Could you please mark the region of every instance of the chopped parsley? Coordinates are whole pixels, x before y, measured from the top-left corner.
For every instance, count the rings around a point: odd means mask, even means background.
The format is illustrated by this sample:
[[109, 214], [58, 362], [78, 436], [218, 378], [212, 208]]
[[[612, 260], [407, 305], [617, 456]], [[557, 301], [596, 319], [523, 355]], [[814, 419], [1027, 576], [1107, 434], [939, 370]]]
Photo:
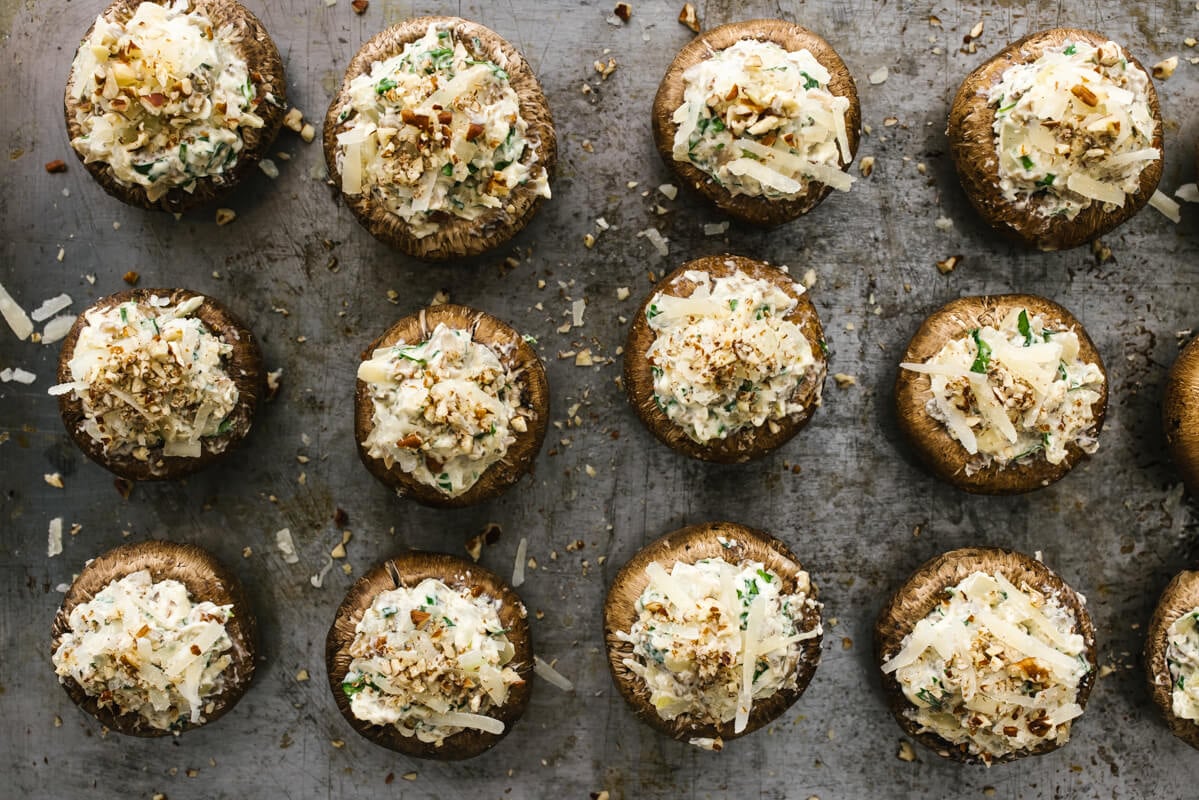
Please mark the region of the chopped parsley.
[[977, 347], [977, 355], [970, 369], [971, 372], [982, 374], [986, 374], [990, 362], [992, 351], [990, 345], [980, 337], [979, 329], [971, 329], [971, 335]]
[[1063, 54], [1068, 56], [1075, 55], [1077, 52], [1076, 44], [1071, 43], [1063, 50]]
[[1027, 347], [1031, 346], [1033, 338], [1032, 336], [1029, 318], [1026, 309], [1022, 309], [1018, 318], [1018, 329], [1020, 334], [1024, 336], [1025, 341], [1024, 346]]
[[807, 90], [818, 88], [820, 84], [819, 81], [814, 78], [805, 71], [801, 71], [801, 74], [804, 78], [804, 89]]
[[378, 95], [382, 95], [394, 88], [398, 85], [397, 82], [389, 78], [385, 77], [376, 85], [376, 92]]
[[1030, 157], [1026, 155], [1020, 156], [1020, 161], [1022, 165], [1025, 170], [1031, 170], [1034, 166], [1034, 162]]

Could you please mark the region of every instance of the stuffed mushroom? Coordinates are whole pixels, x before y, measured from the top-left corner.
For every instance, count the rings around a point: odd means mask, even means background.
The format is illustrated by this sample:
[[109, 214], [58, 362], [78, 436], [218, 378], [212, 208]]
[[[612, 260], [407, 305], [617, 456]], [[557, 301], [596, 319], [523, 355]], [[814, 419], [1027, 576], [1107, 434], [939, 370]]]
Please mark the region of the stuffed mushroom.
[[875, 653], [892, 713], [907, 734], [947, 759], [990, 765], [1055, 750], [1068, 741], [1073, 721], [1083, 713], [1097, 670], [1094, 629], [1084, 599], [1039, 561], [1017, 552], [992, 548], [966, 548], [939, 555], [917, 570], [881, 610], [875, 629]]
[[151, 540], [118, 547], [88, 562], [71, 585], [54, 620], [51, 646], [52, 660], [60, 682], [74, 702], [109, 728], [124, 734], [149, 737], [179, 733], [209, 723], [232, 708], [248, 688], [255, 670], [255, 620], [239, 581], [209, 553], [193, 545]]
[[116, 0], [100, 15], [84, 37], [74, 59], [65, 94], [65, 118], [73, 150], [106, 192], [129, 204], [176, 213], [221, 199], [250, 174], [276, 138], [286, 109], [286, 83], [279, 53], [260, 21], [236, 0]]
[[785, 544], [761, 532], [734, 523], [718, 522], [687, 527], [662, 537], [641, 550], [621, 569], [608, 592], [604, 607], [604, 630], [609, 666], [616, 686], [640, 719], [673, 738], [707, 749], [721, 750], [724, 740], [747, 734], [773, 721], [798, 699], [812, 678], [820, 658], [822, 606], [808, 574]]
[[1187, 487], [1192, 493], [1199, 490], [1199, 345], [1193, 339], [1182, 351], [1169, 372], [1164, 391], [1163, 414], [1163, 424], [1170, 453]]
[[681, 453], [708, 461], [734, 463], [759, 457], [784, 444], [804, 427], [820, 403], [827, 366], [822, 325], [803, 285], [778, 268], [738, 255], [704, 257], [685, 264], [661, 280], [636, 314], [624, 352], [624, 384], [629, 400], [641, 420], [659, 440]]
[[533, 672], [533, 656], [525, 606], [511, 588], [491, 572], [456, 557], [441, 554], [412, 553], [386, 560], [355, 583], [340, 607], [326, 641], [327, 676], [339, 710], [358, 733], [384, 747], [415, 757], [451, 760], [473, 757], [492, 747], [509, 732], [528, 704]]
[[396, 323], [365, 351], [358, 369], [355, 403], [355, 435], [361, 459], [371, 473], [400, 494], [431, 506], [463, 507], [500, 495], [530, 470], [544, 439], [548, 421], [548, 385], [543, 366], [529, 342], [508, 325], [487, 313], [449, 304], [427, 308]]
[[419, 17], [388, 29], [368, 41], [350, 63], [340, 90], [327, 112], [322, 140], [329, 172], [351, 211], [373, 236], [417, 258], [439, 260], [479, 254], [497, 247], [523, 229], [550, 192], [549, 180], [556, 161], [556, 136], [544, 94], [527, 61], [511, 44], [485, 26], [455, 17]]
[[135, 289], [102, 298], [80, 315], [62, 343], [56, 384], [49, 393], [57, 396], [64, 425], [80, 449], [90, 458], [117, 475], [137, 481], [181, 478], [227, 455], [247, 436], [263, 390], [264, 376], [261, 352], [253, 334], [216, 300], [185, 289]]
[[1182, 571], [1172, 580], [1164, 591], [1150, 623], [1144, 653], [1144, 662], [1150, 694], [1165, 718], [1172, 732], [1192, 747], [1199, 749], [1199, 571]]
[[1153, 195], [1163, 171], [1163, 125], [1157, 96], [1147, 70], [1121, 45], [1094, 31], [1060, 28], [1035, 33], [1012, 44], [971, 73], [961, 85], [950, 111], [947, 134], [960, 181], [975, 210], [994, 228], [1042, 250], [1068, 249], [1095, 239], [1131, 218]]
[[761, 19], [724, 25], [702, 33], [680, 51], [666, 72], [655, 97], [652, 117], [655, 142], [662, 159], [688, 187], [699, 192], [732, 217], [758, 225], [775, 226], [808, 213], [834, 189], [848, 192], [854, 179], [846, 172], [856, 153], [859, 138], [860, 110], [854, 81], [843, 61], [826, 41], [811, 31], [783, 20]]
[[1028, 295], [966, 297], [951, 302], [927, 317], [908, 345], [896, 379], [895, 400], [900, 429], [927, 467], [938, 477], [966, 491], [987, 494], [1011, 494], [1035, 490], [1062, 478], [1078, 461], [1096, 451], [1107, 404], [1107, 382], [1103, 362], [1084, 328], [1066, 309], [1044, 298]]

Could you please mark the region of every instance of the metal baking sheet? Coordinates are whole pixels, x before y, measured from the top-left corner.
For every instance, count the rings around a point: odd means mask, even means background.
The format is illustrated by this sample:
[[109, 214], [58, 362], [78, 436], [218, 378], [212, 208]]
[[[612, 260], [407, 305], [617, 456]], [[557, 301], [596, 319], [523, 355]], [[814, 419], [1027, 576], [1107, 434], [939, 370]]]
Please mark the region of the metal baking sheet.
[[[10, 797], [458, 797], [763, 798], [958, 797], [1186, 797], [1199, 785], [1199, 756], [1171, 736], [1150, 705], [1138, 657], [1151, 607], [1170, 576], [1193, 561], [1195, 528], [1166, 456], [1158, 418], [1162, 377], [1178, 351], [1176, 332], [1196, 326], [1196, 209], [1177, 227], [1149, 208], [1105, 240], [1113, 259], [1101, 263], [1087, 248], [1049, 256], [1003, 243], [976, 219], [956, 183], [942, 130], [957, 83], [989, 54], [1029, 31], [1064, 24], [1102, 29], [1149, 64], [1179, 54], [1178, 72], [1158, 86], [1167, 123], [1166, 190], [1194, 179], [1197, 79], [1184, 38], [1199, 34], [1199, 15], [1192, 0], [1133, 2], [696, 2], [704, 26], [764, 15], [796, 20], [828, 37], [857, 77], [874, 173], [800, 220], [768, 233], [734, 223], [722, 237], [703, 233], [723, 216], [687, 193], [671, 201], [655, 189], [672, 178], [652, 150], [648, 112], [658, 78], [691, 33], [675, 21], [682, 3], [635, 0], [628, 25], [609, 24], [613, 2], [405, 2], [377, 0], [359, 17], [345, 0], [248, 0], [281, 47], [294, 103], [318, 122], [353, 52], [383, 26], [419, 13], [456, 13], [492, 26], [526, 54], [541, 78], [557, 121], [562, 157], [551, 200], [520, 237], [491, 255], [448, 265], [420, 265], [373, 241], [323, 184], [320, 147], [283, 132], [279, 179], [256, 176], [230, 203], [238, 220], [218, 229], [208, 211], [175, 218], [127, 208], [103, 194], [71, 155], [61, 115], [62, 88], [78, 38], [101, 8], [97, 0], [0, 0], [0, 131], [6, 156], [0, 175], [0, 280], [27, 310], [65, 290], [77, 312], [137, 270], [143, 286], [185, 286], [221, 298], [259, 333], [270, 368], [283, 370], [281, 394], [261, 412], [248, 447], [229, 463], [179, 483], [138, 485], [128, 500], [70, 444], [47, 393], [58, 350], [0, 334], [0, 363], [36, 373], [34, 385], [0, 384], [0, 720], [0, 794]], [[930, 555], [979, 542], [1037, 552], [1090, 600], [1106, 668], [1068, 747], [991, 770], [949, 764], [919, 747], [913, 763], [896, 758], [902, 734], [885, 709], [869, 646], [880, 599]], [[612, 575], [641, 545], [668, 530], [708, 519], [732, 519], [768, 530], [794, 547], [822, 590], [827, 624], [823, 661], [805, 697], [773, 725], [713, 755], [666, 739], [636, 721], [610, 683], [602, 651], [600, 605]], [[508, 575], [521, 536], [538, 565], [520, 591], [532, 611], [536, 650], [576, 683], [571, 694], [539, 682], [526, 717], [496, 749], [467, 763], [416, 762], [369, 744], [340, 719], [325, 681], [322, 643], [336, 607], [358, 573], [407, 546], [462, 553], [464, 540], [494, 521], [504, 532], [481, 562]], [[939, 483], [915, 465], [897, 437], [890, 392], [900, 351], [925, 314], [959, 294], [1028, 290], [1060, 301], [1085, 322], [1109, 365], [1113, 403], [1098, 455], [1057, 485], [1021, 498], [972, 498]], [[832, 371], [856, 377], [855, 386], [827, 385], [824, 404], [803, 434], [767, 459], [727, 468], [676, 457], [641, 428], [615, 382], [627, 318], [657, 276], [688, 258], [726, 250], [817, 272], [813, 295], [829, 335]], [[48, 656], [49, 627], [64, 585], [88, 558], [127, 540], [156, 536], [197, 543], [224, 559], [247, 584], [263, 630], [259, 679], [231, 715], [175, 741], [108, 736], [59, 689]], [[493, 311], [536, 337], [551, 378], [554, 426], [533, 475], [496, 502], [463, 511], [430, 510], [394, 497], [358, 464], [351, 436], [351, 391], [357, 355], [376, 334], [444, 289], [453, 300]], [[354, 538], [319, 590], [309, 583], [341, 536], [334, 509], [345, 509]], [[54, 516], [83, 527], [48, 559], [46, 526]], [[279, 528], [292, 530], [302, 558], [289, 566], [273, 542]], [[587, 300], [583, 326], [559, 333], [576, 299]], [[670, 240], [662, 258], [638, 232], [653, 226]], [[585, 368], [558, 354], [586, 347], [599, 364]], [[962, 38], [980, 21], [985, 26], [973, 54]], [[939, 274], [935, 261], [961, 254], [955, 273]], [[602, 81], [592, 63], [612, 58], [618, 68]], [[68, 160], [67, 174], [46, 174], [45, 161]], [[888, 80], [872, 85], [866, 77], [885, 65]], [[42, 480], [58, 471], [62, 490]]]

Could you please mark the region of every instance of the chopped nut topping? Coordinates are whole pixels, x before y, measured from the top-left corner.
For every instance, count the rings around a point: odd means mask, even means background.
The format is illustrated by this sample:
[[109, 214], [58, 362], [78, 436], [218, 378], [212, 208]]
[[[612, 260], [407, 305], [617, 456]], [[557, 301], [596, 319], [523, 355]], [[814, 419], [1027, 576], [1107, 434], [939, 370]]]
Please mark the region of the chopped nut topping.
[[67, 165], [65, 161], [61, 159], [57, 159], [46, 163], [45, 168], [46, 172], [51, 173], [63, 173], [67, 171]]
[[696, 12], [695, 6], [691, 3], [687, 2], [683, 6], [677, 18], [679, 22], [694, 32], [699, 33], [701, 29], [701, 25]]

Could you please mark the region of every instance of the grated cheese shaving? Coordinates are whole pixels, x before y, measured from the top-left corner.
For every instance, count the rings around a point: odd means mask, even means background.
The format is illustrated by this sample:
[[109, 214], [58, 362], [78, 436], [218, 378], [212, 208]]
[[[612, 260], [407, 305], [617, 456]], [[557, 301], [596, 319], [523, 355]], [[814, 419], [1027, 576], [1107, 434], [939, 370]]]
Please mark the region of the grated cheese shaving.
[[573, 683], [562, 675], [552, 666], [536, 655], [534, 657], [534, 670], [537, 675], [560, 690], [568, 692], [573, 691], [574, 687]]

